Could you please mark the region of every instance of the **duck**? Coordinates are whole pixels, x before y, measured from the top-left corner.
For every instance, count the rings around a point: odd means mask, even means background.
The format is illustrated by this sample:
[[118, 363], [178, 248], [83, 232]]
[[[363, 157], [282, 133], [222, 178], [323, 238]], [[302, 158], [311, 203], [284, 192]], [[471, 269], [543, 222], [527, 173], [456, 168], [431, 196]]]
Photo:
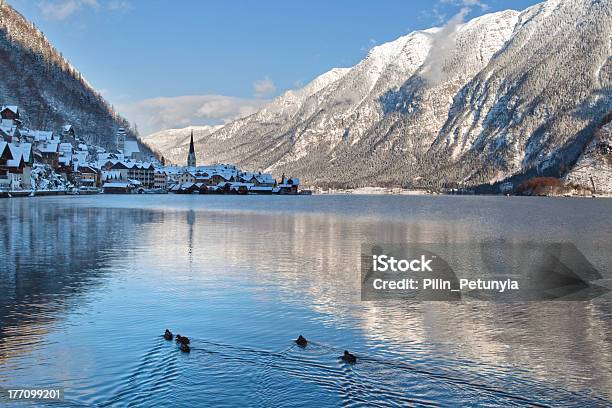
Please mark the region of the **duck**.
[[176, 342], [186, 345], [190, 344], [190, 342], [189, 338], [185, 336], [180, 336], [182, 335], [178, 334], [176, 336]]
[[294, 341], [298, 344], [297, 345], [303, 348], [307, 346], [308, 342], [302, 335], [298, 335], [300, 336]]
[[356, 362], [356, 356], [350, 353], [346, 350], [345, 350], [343, 355], [341, 356], [341, 360], [344, 362], [351, 364], [355, 364]]
[[185, 344], [186, 343], [181, 343], [180, 348], [181, 352], [188, 353], [190, 352], [190, 348], [189, 345]]
[[163, 334], [164, 339], [169, 341], [173, 339], [173, 335], [171, 331], [167, 329], [166, 328], [164, 335]]

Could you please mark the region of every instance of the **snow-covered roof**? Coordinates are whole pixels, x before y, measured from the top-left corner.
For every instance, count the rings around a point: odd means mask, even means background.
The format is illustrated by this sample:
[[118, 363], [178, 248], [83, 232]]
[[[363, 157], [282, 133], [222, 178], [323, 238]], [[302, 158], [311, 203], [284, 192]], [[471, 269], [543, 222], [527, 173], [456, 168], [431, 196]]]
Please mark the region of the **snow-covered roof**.
[[21, 147], [16, 145], [12, 143], [9, 143], [8, 146], [9, 149], [13, 158], [12, 160], [8, 160], [6, 164], [9, 167], [19, 167], [21, 163], [24, 159], [23, 157], [23, 153]]
[[2, 106], [2, 109], [1, 107], [0, 111], [3, 111], [7, 109], [16, 114], [19, 112], [18, 106], [13, 105], [9, 105], [7, 106]]
[[0, 156], [4, 153], [5, 149], [8, 149], [8, 144], [5, 142], [0, 140]]
[[88, 152], [81, 152], [80, 151], [73, 154], [73, 161], [81, 165], [85, 164], [87, 161]]
[[21, 132], [23, 135], [33, 137], [35, 141], [49, 141], [53, 139], [53, 133], [52, 131], [30, 130], [26, 130]]
[[41, 152], [42, 153], [57, 153], [58, 151], [58, 144], [56, 143], [43, 143], [38, 146], [38, 148]]
[[103, 188], [126, 188], [130, 186], [130, 183], [126, 182], [108, 182], [103, 184]]
[[10, 119], [0, 119], [0, 128], [7, 133], [14, 130], [16, 127], [14, 121]]
[[59, 157], [59, 163], [63, 165], [68, 165], [71, 163], [72, 159], [72, 154], [70, 153], [65, 153]]
[[99, 172], [93, 167], [85, 165], [82, 165], [78, 167], [78, 170], [83, 173], [95, 173]]
[[63, 129], [64, 132], [70, 132], [68, 131], [73, 130], [73, 126], [69, 124], [65, 125], [64, 125], [62, 129]]
[[271, 174], [267, 173], [261, 173], [263, 174], [258, 174], [254, 175], [255, 179], [260, 183], [265, 184], [273, 184], [275, 183], [275, 179], [273, 178]]
[[21, 143], [19, 146], [20, 149], [22, 153], [23, 159], [26, 162], [28, 162], [32, 151], [32, 144], [30, 143]]
[[284, 183], [280, 185], [283, 186], [299, 185], [300, 184], [300, 180], [297, 178], [286, 178], [285, 180], [284, 178]]
[[72, 152], [73, 148], [71, 143], [60, 143], [59, 146], [59, 151], [62, 152]]

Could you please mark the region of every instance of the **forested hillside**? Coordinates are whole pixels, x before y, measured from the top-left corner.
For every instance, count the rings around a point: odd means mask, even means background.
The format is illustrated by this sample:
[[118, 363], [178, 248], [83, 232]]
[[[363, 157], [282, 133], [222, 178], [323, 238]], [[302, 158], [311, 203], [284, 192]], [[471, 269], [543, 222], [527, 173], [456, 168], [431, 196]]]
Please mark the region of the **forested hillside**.
[[117, 114], [87, 82], [82, 76], [49, 42], [42, 32], [4, 1], [0, 1], [0, 105], [19, 105], [24, 124], [29, 127], [48, 130], [59, 131], [64, 124], [72, 124], [80, 137], [94, 144], [109, 148], [115, 148], [115, 132], [120, 125], [129, 130], [129, 123]]

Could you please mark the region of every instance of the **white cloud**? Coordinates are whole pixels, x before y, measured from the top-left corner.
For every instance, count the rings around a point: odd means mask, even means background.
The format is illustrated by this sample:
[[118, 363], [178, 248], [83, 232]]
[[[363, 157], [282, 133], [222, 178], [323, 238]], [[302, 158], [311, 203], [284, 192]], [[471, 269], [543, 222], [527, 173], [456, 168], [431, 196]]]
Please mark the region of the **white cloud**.
[[432, 45], [423, 66], [421, 73], [421, 77], [426, 80], [429, 84], [434, 86], [445, 80], [445, 75], [443, 70], [446, 60], [451, 54], [456, 46], [456, 33], [467, 15], [471, 12], [473, 7], [480, 7], [481, 11], [485, 11], [490, 7], [481, 0], [439, 0], [438, 4], [435, 4], [432, 10], [433, 15], [436, 20], [445, 19], [446, 15], [440, 12], [438, 6], [443, 4], [461, 7], [460, 11], [449, 20], [444, 25], [440, 30], [432, 35]]
[[111, 11], [126, 11], [131, 8], [131, 4], [129, 0], [52, 0], [41, 0], [38, 5], [42, 15], [46, 18], [54, 20], [63, 20], [80, 11], [87, 8], [98, 10], [101, 8]]
[[84, 7], [92, 7], [97, 8], [98, 6], [97, 0], [56, 0], [54, 1], [46, 0], [39, 3], [39, 7], [43, 15], [49, 19], [62, 20], [70, 16]]
[[132, 7], [131, 3], [127, 0], [109, 0], [107, 4], [107, 8], [112, 11], [127, 11], [131, 9]]
[[444, 4], [448, 4], [456, 6], [460, 6], [470, 8], [475, 7], [479, 7], [482, 11], [486, 11], [490, 8], [488, 4], [487, 4], [481, 0], [440, 0], [440, 2]]
[[142, 135], [147, 135], [160, 130], [185, 127], [191, 125], [211, 125], [225, 123], [251, 114], [256, 112], [270, 101], [262, 99], [249, 99], [218, 95], [188, 95], [173, 97], [156, 97], [128, 104], [119, 104], [116, 109], [131, 122], [137, 124]]
[[257, 98], [261, 98], [272, 95], [276, 91], [276, 87], [272, 80], [266, 77], [265, 79], [258, 80], [253, 83], [254, 92]]
[[468, 7], [463, 7], [461, 11], [452, 18], [437, 32], [432, 35], [432, 44], [429, 52], [422, 69], [421, 76], [431, 85], [436, 85], [445, 79], [443, 68], [446, 60], [455, 48], [456, 36], [457, 31], [469, 11]]

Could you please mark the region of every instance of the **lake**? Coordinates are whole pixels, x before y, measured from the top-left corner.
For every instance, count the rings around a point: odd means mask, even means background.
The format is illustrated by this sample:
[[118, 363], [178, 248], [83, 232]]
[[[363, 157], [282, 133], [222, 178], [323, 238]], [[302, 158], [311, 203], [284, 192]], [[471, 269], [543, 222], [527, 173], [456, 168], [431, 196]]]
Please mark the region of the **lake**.
[[[611, 288], [612, 199], [449, 196], [324, 196], [102, 195], [0, 199], [0, 387], [64, 387], [65, 399], [61, 406], [420, 406], [610, 406], [612, 402], [612, 298], [607, 295], [588, 302], [487, 302], [471, 300], [456, 302], [362, 301], [360, 295], [360, 253], [362, 242], [468, 243], [502, 239], [510, 241], [572, 242], [604, 276], [603, 283]], [[190, 337], [192, 349], [188, 355], [180, 352], [176, 344], [161, 338], [165, 328]], [[346, 348], [358, 356], [357, 364], [348, 366], [337, 359]], [[301, 333], [311, 342], [303, 350], [292, 341]]]

